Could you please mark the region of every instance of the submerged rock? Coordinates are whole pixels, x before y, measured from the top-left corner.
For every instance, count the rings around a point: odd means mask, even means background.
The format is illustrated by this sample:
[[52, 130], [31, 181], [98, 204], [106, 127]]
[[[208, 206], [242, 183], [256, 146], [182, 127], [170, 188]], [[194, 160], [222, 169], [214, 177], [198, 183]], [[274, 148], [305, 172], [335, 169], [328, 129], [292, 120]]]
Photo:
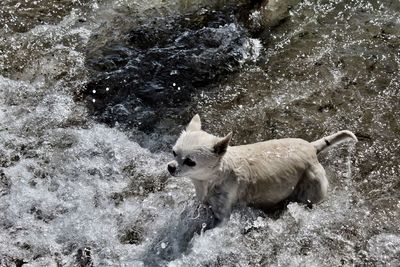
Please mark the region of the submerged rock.
[[227, 8], [223, 11], [212, 11], [203, 9], [194, 14], [172, 18], [166, 18], [156, 19], [127, 33], [124, 41], [110, 42], [100, 50], [88, 54], [86, 64], [91, 71], [92, 77], [84, 94], [94, 113], [100, 120], [114, 126], [116, 122], [129, 126], [134, 126], [145, 132], [152, 132], [158, 121], [167, 116], [177, 116], [186, 110], [195, 92], [201, 90], [207, 90], [207, 86], [218, 81], [223, 76], [238, 70], [243, 62], [252, 55], [252, 46], [245, 29], [237, 22], [232, 9]]

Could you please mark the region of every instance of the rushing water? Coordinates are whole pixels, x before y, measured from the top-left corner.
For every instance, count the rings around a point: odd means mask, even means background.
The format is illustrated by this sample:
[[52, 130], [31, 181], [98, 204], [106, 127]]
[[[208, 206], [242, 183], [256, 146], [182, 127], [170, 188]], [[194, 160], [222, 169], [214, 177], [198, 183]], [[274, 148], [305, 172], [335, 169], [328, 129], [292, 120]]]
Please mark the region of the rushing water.
[[[254, 1], [174, 1], [104, 0], [58, 1], [48, 0], [26, 1], [4, 0], [0, 5], [0, 266], [337, 266], [341, 265], [396, 266], [400, 265], [400, 5], [400, 1], [287, 1], [277, 8], [265, 11]], [[342, 144], [319, 156], [328, 174], [331, 186], [326, 201], [309, 209], [293, 202], [276, 217], [247, 207], [235, 208], [229, 222], [212, 229], [200, 232], [202, 222], [198, 220], [193, 188], [189, 180], [168, 177], [165, 166], [171, 157], [170, 149], [183, 127], [194, 113], [200, 113], [206, 131], [222, 135], [234, 130], [233, 144], [241, 144], [282, 137], [300, 137], [310, 141], [341, 129], [353, 130], [360, 140], [356, 145]]]

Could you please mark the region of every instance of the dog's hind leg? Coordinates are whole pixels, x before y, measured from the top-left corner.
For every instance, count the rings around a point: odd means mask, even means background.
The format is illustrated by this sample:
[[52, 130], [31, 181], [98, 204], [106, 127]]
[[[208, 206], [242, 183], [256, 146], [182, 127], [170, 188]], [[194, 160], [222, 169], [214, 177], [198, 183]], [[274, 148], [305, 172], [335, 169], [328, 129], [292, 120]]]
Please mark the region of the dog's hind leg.
[[295, 200], [305, 204], [315, 204], [321, 202], [326, 196], [329, 183], [326, 177], [325, 171], [321, 164], [317, 162], [309, 167], [305, 172], [303, 179], [297, 184], [292, 196]]

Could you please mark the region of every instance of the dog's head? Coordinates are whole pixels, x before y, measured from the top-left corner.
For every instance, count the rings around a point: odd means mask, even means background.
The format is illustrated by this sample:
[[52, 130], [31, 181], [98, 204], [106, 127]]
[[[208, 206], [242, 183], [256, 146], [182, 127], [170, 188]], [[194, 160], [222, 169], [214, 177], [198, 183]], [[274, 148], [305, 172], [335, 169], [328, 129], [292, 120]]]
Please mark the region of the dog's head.
[[213, 173], [219, 166], [221, 159], [226, 152], [231, 139], [232, 133], [222, 138], [211, 135], [201, 130], [201, 123], [199, 115], [195, 115], [187, 126], [186, 131], [183, 131], [173, 148], [174, 160], [168, 163], [168, 170], [172, 176], [182, 177], [183, 176], [198, 180], [206, 180], [211, 178]]

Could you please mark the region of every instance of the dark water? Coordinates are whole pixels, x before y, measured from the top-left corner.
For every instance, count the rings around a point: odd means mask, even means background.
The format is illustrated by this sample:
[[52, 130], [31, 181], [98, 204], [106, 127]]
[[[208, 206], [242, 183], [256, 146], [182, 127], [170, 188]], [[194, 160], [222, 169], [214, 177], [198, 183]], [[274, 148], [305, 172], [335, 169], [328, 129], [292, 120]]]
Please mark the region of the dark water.
[[157, 130], [155, 126], [161, 123], [166, 118], [180, 116], [190, 105], [192, 101], [192, 95], [201, 90], [206, 90], [210, 84], [217, 83], [220, 78], [239, 70], [245, 57], [251, 57], [253, 51], [245, 30], [237, 21], [234, 15], [233, 8], [227, 8], [223, 11], [213, 11], [202, 9], [193, 14], [168, 18], [156, 18], [126, 33], [123, 44], [120, 40], [111, 42], [101, 49], [88, 54], [86, 64], [93, 74], [84, 94], [86, 101], [92, 102], [92, 108], [100, 120], [112, 126], [117, 123], [136, 128], [145, 132], [153, 132]]
[[[400, 1], [302, 1], [281, 7], [284, 11], [273, 23], [260, 12], [258, 3], [218, 1], [213, 7], [207, 1], [33, 1], [23, 2], [7, 0], [0, 5], [0, 266], [130, 266], [154, 265], [173, 266], [400, 266], [400, 160], [400, 110], [400, 19]], [[331, 186], [327, 200], [310, 210], [293, 202], [277, 217], [263, 214], [259, 211], [243, 207], [234, 210], [229, 222], [207, 231], [201, 231], [203, 221], [195, 213], [194, 191], [190, 181], [168, 177], [164, 168], [170, 157], [170, 146], [194, 113], [200, 113], [206, 131], [222, 135], [232, 130], [234, 144], [249, 143], [273, 138], [296, 137], [312, 140], [341, 129], [351, 129], [361, 140], [355, 145], [343, 144], [319, 156], [328, 174]]]

